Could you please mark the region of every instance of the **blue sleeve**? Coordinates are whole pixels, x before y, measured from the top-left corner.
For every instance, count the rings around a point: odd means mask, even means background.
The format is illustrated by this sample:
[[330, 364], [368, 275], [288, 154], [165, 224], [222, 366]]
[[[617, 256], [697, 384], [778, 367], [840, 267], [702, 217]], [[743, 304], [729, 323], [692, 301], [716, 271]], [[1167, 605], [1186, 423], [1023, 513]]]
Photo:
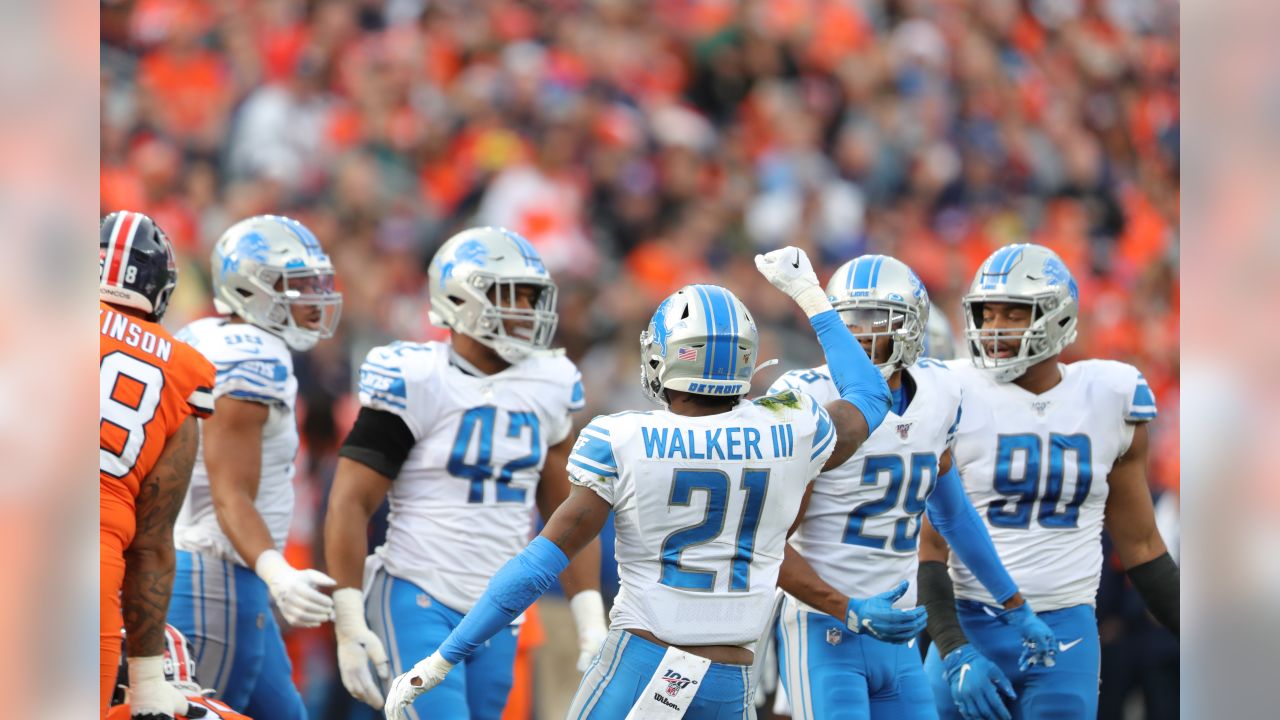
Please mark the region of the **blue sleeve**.
[[868, 424], [869, 432], [874, 432], [886, 416], [891, 402], [891, 395], [888, 386], [879, 370], [871, 361], [845, 325], [836, 311], [829, 310], [809, 318], [828, 361], [828, 369], [841, 397], [860, 411]]
[[569, 559], [554, 542], [540, 536], [494, 575], [481, 598], [440, 646], [439, 652], [446, 661], [456, 664], [464, 660], [495, 634], [508, 625], [551, 587], [559, 575], [568, 565]]
[[930, 521], [948, 543], [951, 548], [999, 603], [1003, 603], [1017, 592], [1017, 586], [1002, 564], [984, 524], [966, 494], [959, 474], [954, 465], [950, 470], [939, 478], [935, 488], [927, 500], [926, 511]]

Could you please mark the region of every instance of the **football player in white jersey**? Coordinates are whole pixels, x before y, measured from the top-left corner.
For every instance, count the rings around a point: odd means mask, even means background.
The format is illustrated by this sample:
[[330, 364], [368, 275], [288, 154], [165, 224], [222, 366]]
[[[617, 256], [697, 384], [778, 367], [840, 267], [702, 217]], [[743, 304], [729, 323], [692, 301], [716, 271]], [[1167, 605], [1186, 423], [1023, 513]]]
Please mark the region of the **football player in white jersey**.
[[[580, 434], [568, 462], [574, 490], [538, 538], [494, 577], [481, 600], [436, 652], [393, 681], [385, 711], [394, 720], [413, 698], [439, 684], [448, 673], [540, 595], [580, 547], [596, 536], [611, 510], [616, 513], [618, 562], [622, 588], [612, 611], [610, 636], [580, 685], [568, 715], [574, 718], [672, 717], [745, 718], [751, 713], [750, 667], [755, 643], [770, 615], [787, 536], [813, 477], [825, 466], [841, 465], [886, 415], [889, 395], [885, 382], [832, 309], [803, 251], [788, 247], [756, 258], [758, 268], [774, 284], [795, 299], [811, 320], [828, 359], [841, 398], [825, 407], [797, 391], [747, 401], [759, 339], [750, 313], [731, 292], [713, 285], [687, 285], [661, 303], [641, 339], [641, 380], [646, 393], [664, 409], [596, 417]], [[923, 628], [923, 610], [894, 611], [887, 595], [847, 603], [849, 616], [860, 629], [909, 637]]]
[[[580, 374], [560, 350], [549, 349], [557, 323], [555, 284], [528, 240], [503, 228], [470, 228], [448, 239], [435, 255], [428, 271], [432, 321], [451, 330], [451, 343], [397, 343], [371, 350], [359, 373], [360, 414], [342, 449], [325, 522], [326, 558], [340, 588], [334, 592], [339, 664], [343, 684], [357, 699], [381, 708], [382, 692], [370, 670], [370, 660], [387, 679], [387, 660], [397, 674], [433, 652], [479, 599], [489, 579], [529, 542], [535, 505], [544, 518], [550, 516], [570, 492], [565, 466], [572, 444], [572, 415], [585, 404]], [[407, 709], [411, 718], [499, 719], [511, 688], [518, 627], [513, 624], [480, 650], [441, 689]], [[599, 588], [600, 556], [597, 542], [561, 578], [579, 630], [580, 666], [584, 668], [606, 637], [607, 627]], [[386, 541], [366, 562], [367, 526], [372, 513], [388, 496], [391, 510]]]
[[290, 351], [306, 351], [335, 331], [343, 298], [334, 288], [334, 268], [311, 231], [293, 219], [267, 215], [246, 219], [230, 227], [214, 245], [211, 270], [216, 307], [223, 315], [193, 322], [178, 335], [214, 362], [217, 372], [214, 394], [217, 414], [201, 423], [201, 446], [188, 493], [176, 526], [177, 572], [168, 621], [193, 641], [200, 675], [226, 704], [251, 716], [292, 720], [306, 717], [305, 707], [291, 677], [291, 666], [270, 604], [273, 600], [288, 624], [312, 628], [332, 617], [332, 599], [318, 589], [334, 582], [318, 570], [293, 568], [282, 555], [294, 507], [294, 459], [299, 447], [295, 409], [297, 386]]
[[[1057, 638], [1056, 667], [1018, 667], [1019, 636], [997, 620], [999, 609], [962, 558], [951, 555], [948, 579], [946, 546], [926, 527], [921, 542], [920, 595], [929, 612], [932, 646], [926, 663], [942, 718], [973, 716], [955, 705], [950, 691], [970, 677], [992, 674], [992, 664], [1011, 681], [1019, 696], [1011, 709], [1014, 718], [1083, 718], [1097, 716], [1100, 650], [1094, 607], [1103, 559], [1100, 538], [1104, 524], [1130, 577], [1157, 619], [1178, 633], [1179, 572], [1156, 528], [1147, 476], [1148, 422], [1156, 417], [1155, 399], [1143, 375], [1131, 365], [1102, 359], [1059, 364], [1059, 355], [1076, 337], [1079, 289], [1064, 263], [1051, 251], [1038, 245], [1021, 244], [1002, 247], [983, 263], [963, 301], [970, 360], [949, 363], [963, 384], [965, 404], [953, 451], [966, 491], [986, 525], [1007, 570]], [[973, 652], [957, 653], [966, 636]]]
[[[928, 294], [916, 274], [900, 260], [880, 255], [865, 255], [838, 268], [825, 289], [838, 313], [887, 380], [894, 401], [885, 421], [845, 464], [820, 474], [791, 545], [823, 581], [830, 584], [837, 599], [895, 590], [897, 607], [916, 606], [917, 537], [925, 513], [976, 572], [1029, 645], [1026, 662], [1045, 662], [1052, 652], [1054, 635], [1030, 610], [1003, 566], [953, 467], [949, 446], [961, 416], [961, 389], [952, 372], [936, 360], [922, 359], [930, 308]], [[795, 717], [807, 719], [936, 718], [931, 689], [916, 648], [848, 631], [843, 615], [832, 617], [793, 597], [814, 580], [797, 561], [784, 567], [779, 583], [785, 592], [778, 630], [780, 674]], [[771, 391], [799, 390], [824, 403], [839, 397], [826, 366], [789, 372], [776, 381]], [[975, 679], [965, 685], [974, 702], [999, 707], [998, 689], [1011, 689]]]

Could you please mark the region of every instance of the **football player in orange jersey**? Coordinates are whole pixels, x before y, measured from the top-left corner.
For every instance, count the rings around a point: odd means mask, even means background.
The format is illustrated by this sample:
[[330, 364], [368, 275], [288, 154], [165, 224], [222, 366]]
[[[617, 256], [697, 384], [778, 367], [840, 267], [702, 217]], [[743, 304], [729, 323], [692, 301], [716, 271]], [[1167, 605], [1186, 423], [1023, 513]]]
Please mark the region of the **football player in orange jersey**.
[[[247, 716], [236, 712], [224, 703], [207, 696], [213, 692], [201, 687], [195, 677], [195, 661], [189, 641], [178, 629], [171, 625], [166, 625], [164, 635], [165, 646], [163, 659], [164, 679], [178, 692], [184, 695], [189, 705], [187, 713], [177, 716], [178, 720], [252, 720]], [[131, 705], [129, 701], [133, 694], [129, 688], [123, 661], [119, 669], [118, 682], [106, 720], [130, 720]]]
[[129, 661], [129, 681], [133, 689], [132, 718], [166, 720], [188, 711], [188, 701], [164, 681], [163, 661], [165, 617], [174, 577], [173, 525], [190, 479], [198, 442], [197, 418], [212, 413], [213, 365], [190, 346], [175, 340], [159, 323], [177, 280], [170, 241], [150, 217], [135, 212], [115, 212], [104, 218], [100, 233], [100, 715], [105, 717], [117, 669], [122, 621], [136, 649]]

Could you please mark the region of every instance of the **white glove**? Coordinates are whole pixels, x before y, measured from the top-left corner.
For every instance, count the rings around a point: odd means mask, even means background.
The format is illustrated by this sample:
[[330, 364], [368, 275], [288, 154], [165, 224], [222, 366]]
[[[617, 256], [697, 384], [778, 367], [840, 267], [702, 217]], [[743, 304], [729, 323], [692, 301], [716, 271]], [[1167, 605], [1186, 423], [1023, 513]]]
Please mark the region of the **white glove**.
[[299, 570], [292, 567], [277, 550], [269, 549], [261, 554], [255, 564], [255, 573], [268, 585], [271, 597], [288, 623], [296, 627], [315, 627], [333, 617], [333, 599], [322, 592], [317, 588], [335, 586], [337, 581], [314, 569]]
[[444, 660], [437, 651], [417, 664], [408, 672], [398, 676], [394, 679], [389, 690], [384, 708], [384, 712], [388, 720], [406, 720], [404, 709], [413, 703], [419, 696], [440, 684], [454, 665]]
[[370, 670], [370, 662], [375, 667], [379, 677], [385, 680], [389, 677], [388, 657], [380, 640], [368, 627], [365, 619], [362, 590], [356, 588], [343, 588], [333, 592], [338, 662], [342, 683], [352, 696], [376, 709], [384, 705], [379, 683], [375, 681]]
[[164, 674], [164, 660], [162, 656], [128, 657], [130, 718], [147, 718], [151, 720], [171, 720], [179, 715], [194, 719], [205, 717], [207, 711], [202, 707], [190, 704], [184, 694], [166, 680]]
[[577, 664], [577, 671], [584, 674], [608, 637], [608, 627], [606, 622], [602, 597], [598, 590], [584, 590], [574, 595], [570, 602], [570, 606], [578, 633], [580, 653]]
[[794, 299], [809, 317], [831, 309], [831, 305], [817, 278], [810, 261], [804, 251], [794, 246], [788, 246], [765, 254], [755, 256], [755, 264], [763, 276], [774, 286]]

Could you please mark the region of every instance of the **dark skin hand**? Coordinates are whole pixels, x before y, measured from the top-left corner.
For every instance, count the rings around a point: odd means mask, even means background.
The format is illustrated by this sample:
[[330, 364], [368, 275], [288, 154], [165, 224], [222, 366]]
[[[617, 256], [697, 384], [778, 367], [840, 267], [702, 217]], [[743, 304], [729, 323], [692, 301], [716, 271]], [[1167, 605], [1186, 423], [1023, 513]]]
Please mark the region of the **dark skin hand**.
[[164, 631], [175, 571], [174, 524], [186, 494], [198, 446], [197, 419], [189, 416], [168, 439], [154, 468], [141, 484], [136, 501], [136, 534], [126, 551], [122, 610], [131, 656], [138, 657], [161, 656], [164, 652]]

